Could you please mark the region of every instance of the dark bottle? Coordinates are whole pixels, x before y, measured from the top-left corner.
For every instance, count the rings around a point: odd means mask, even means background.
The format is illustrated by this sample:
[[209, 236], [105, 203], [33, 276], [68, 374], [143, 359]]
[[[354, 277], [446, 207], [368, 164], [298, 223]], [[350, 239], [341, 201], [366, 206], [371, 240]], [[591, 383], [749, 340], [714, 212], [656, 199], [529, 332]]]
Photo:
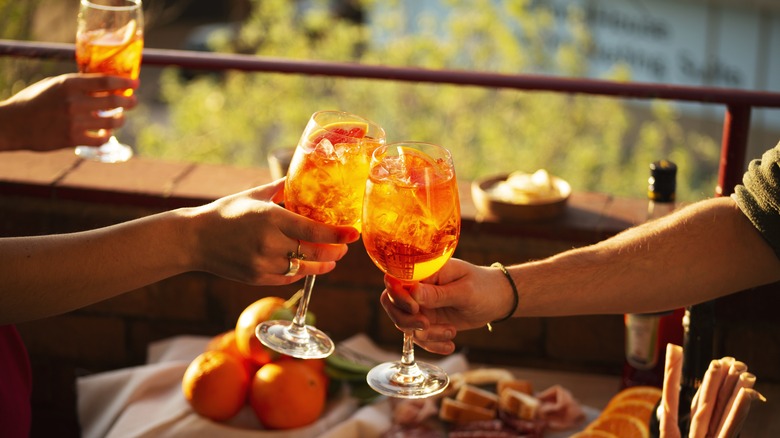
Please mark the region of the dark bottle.
[[[621, 389], [634, 386], [648, 385], [661, 388], [663, 384], [666, 345], [670, 343], [678, 345], [683, 344], [683, 334], [682, 319], [685, 309], [677, 309], [673, 311], [641, 314], [628, 314], [624, 316], [626, 332], [626, 354], [621, 381]], [[661, 160], [650, 164], [650, 177], [648, 181], [648, 221], [662, 217], [675, 209], [677, 165], [667, 160]]]
[[[683, 347], [683, 360], [681, 376], [678, 412], [678, 424], [682, 437], [688, 436], [690, 425], [690, 419], [691, 403], [696, 392], [701, 384], [713, 356], [714, 308], [714, 302], [705, 302], [697, 305], [686, 307], [683, 319], [684, 336]], [[656, 414], [661, 401], [659, 401], [654, 408], [649, 423], [649, 434], [651, 438], [660, 438], [660, 419]]]
[[678, 416], [678, 423], [683, 436], [687, 436], [689, 431], [691, 402], [700, 385], [713, 357], [714, 309], [714, 303], [710, 301], [690, 306], [686, 309], [683, 321], [684, 333], [683, 358]]

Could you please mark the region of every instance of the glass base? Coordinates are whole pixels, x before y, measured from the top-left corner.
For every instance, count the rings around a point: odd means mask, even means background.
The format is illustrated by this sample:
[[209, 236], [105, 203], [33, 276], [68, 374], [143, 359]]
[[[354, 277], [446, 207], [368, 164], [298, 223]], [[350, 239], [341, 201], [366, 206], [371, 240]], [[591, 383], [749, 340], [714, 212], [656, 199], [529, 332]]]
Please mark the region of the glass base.
[[116, 138], [112, 136], [109, 141], [98, 147], [86, 146], [77, 146], [75, 149], [75, 154], [80, 157], [88, 160], [105, 163], [115, 163], [128, 161], [133, 155], [133, 149], [127, 145], [120, 143]]
[[258, 325], [255, 332], [258, 339], [266, 346], [280, 353], [290, 356], [303, 359], [318, 359], [327, 357], [335, 350], [335, 344], [325, 333], [311, 326], [306, 325], [302, 331], [295, 332], [292, 321], [282, 320], [266, 321]]
[[[416, 362], [416, 366], [403, 366], [401, 362], [391, 362], [381, 364], [373, 368], [367, 375], [367, 383], [376, 391], [381, 394], [392, 397], [413, 399], [430, 397], [443, 391], [449, 385], [449, 377], [440, 367], [423, 362]], [[401, 370], [405, 369], [412, 372], [405, 374]]]

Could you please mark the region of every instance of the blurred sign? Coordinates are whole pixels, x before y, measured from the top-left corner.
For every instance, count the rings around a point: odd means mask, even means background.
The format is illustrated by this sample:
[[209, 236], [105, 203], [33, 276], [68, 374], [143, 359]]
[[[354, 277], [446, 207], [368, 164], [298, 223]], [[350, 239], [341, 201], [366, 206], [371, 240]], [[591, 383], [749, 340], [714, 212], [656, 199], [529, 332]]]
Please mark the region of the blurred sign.
[[780, 53], [780, 11], [769, 13], [756, 7], [716, 6], [705, 2], [657, 0], [555, 0], [544, 3], [553, 9], [560, 28], [565, 28], [567, 9], [575, 4], [585, 12], [585, 18], [594, 37], [595, 50], [591, 60], [592, 76], [600, 76], [618, 61], [630, 65], [634, 81], [640, 81], [780, 91], [780, 75], [769, 73], [780, 71], [780, 58], [769, 55]]

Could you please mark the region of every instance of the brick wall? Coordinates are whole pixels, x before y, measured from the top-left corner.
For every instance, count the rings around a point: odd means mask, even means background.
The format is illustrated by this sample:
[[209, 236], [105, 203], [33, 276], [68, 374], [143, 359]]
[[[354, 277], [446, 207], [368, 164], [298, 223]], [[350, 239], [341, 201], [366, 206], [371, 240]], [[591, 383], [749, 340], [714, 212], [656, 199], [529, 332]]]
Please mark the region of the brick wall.
[[[124, 295], [67, 314], [18, 325], [33, 362], [35, 436], [45, 436], [56, 429], [58, 436], [78, 436], [74, 384], [77, 376], [141, 364], [149, 342], [180, 334], [213, 335], [232, 327], [244, 306], [266, 295], [290, 296], [301, 284], [284, 287], [251, 287], [201, 273], [188, 273], [156, 283]], [[202, 203], [271, 180], [266, 170], [162, 162], [137, 158], [128, 163], [112, 165], [78, 161], [69, 150], [47, 154], [7, 153], [0, 155], [0, 236], [70, 232], [116, 223], [171, 208]], [[485, 329], [459, 334], [458, 344], [474, 362], [616, 374], [621, 371], [623, 352], [623, 323], [620, 315], [517, 319], [499, 325], [492, 334]], [[575, 193], [563, 218], [547, 223], [512, 224], [477, 220], [466, 183], [461, 190], [463, 205], [463, 234], [455, 256], [481, 265], [499, 260], [506, 264], [544, 257], [574, 247], [598, 241], [642, 220], [645, 204], [644, 200], [618, 199], [598, 193]], [[400, 350], [401, 337], [382, 310], [378, 300], [383, 278], [357, 241], [332, 273], [318, 278], [311, 306], [318, 319], [317, 325], [338, 341], [362, 331], [387, 348]], [[772, 317], [778, 301], [775, 285], [735, 295], [718, 305], [717, 355], [729, 354], [746, 361], [762, 379], [780, 381], [780, 324]]]

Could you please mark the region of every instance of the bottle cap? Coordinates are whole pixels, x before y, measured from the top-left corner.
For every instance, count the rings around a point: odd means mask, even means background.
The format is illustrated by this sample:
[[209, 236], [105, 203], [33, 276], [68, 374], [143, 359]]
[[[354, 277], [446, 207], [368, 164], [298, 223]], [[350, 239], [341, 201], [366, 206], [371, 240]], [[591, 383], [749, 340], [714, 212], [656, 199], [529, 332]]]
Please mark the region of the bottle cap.
[[656, 202], [671, 202], [675, 201], [677, 165], [669, 160], [659, 160], [650, 164], [650, 176], [648, 180], [648, 198]]

